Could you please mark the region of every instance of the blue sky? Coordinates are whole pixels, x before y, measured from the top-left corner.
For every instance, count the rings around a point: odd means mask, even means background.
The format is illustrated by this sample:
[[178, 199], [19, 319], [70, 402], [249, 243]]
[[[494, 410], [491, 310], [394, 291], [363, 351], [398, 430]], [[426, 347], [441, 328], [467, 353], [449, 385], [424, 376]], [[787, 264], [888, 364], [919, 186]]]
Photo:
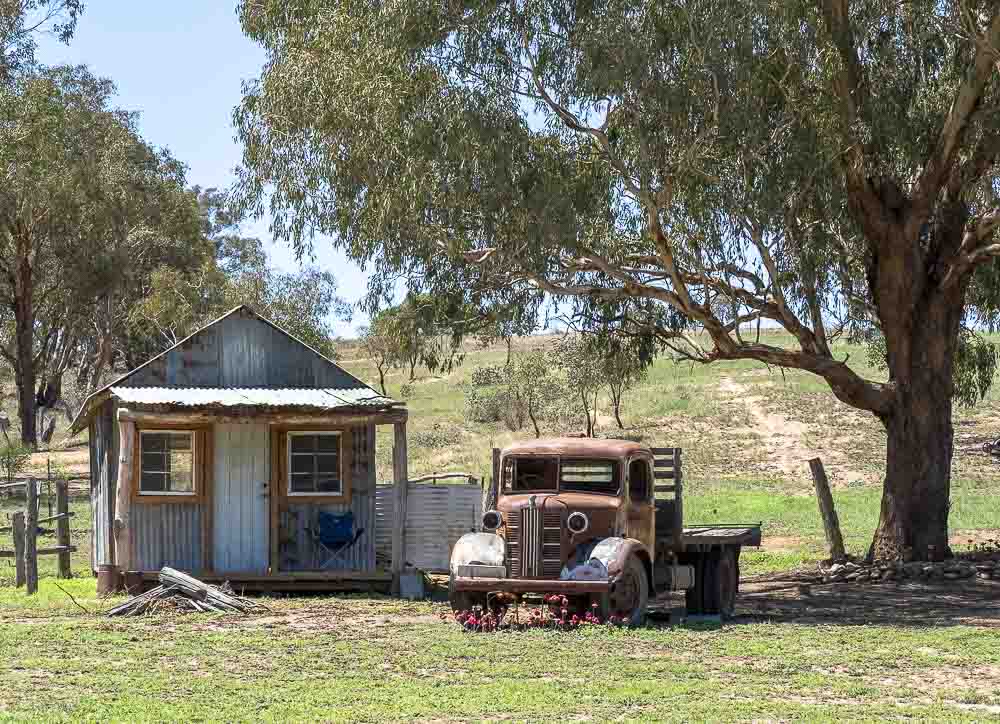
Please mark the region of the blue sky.
[[[74, 40], [67, 46], [47, 37], [41, 40], [37, 60], [50, 65], [60, 63], [87, 64], [95, 74], [112, 79], [118, 87], [118, 106], [140, 112], [141, 135], [152, 144], [169, 148], [174, 156], [188, 164], [188, 183], [225, 188], [233, 181], [232, 169], [240, 162], [241, 149], [234, 139], [230, 113], [241, 99], [241, 82], [256, 77], [264, 61], [264, 52], [242, 34], [232, 0], [170, 0], [164, 3], [147, 0], [90, 0], [80, 20]], [[365, 291], [366, 274], [319, 238], [315, 245], [316, 264], [336, 274], [342, 296], [355, 303]], [[291, 270], [298, 266], [289, 248], [271, 243], [267, 219], [243, 227], [245, 232], [265, 239], [274, 266]], [[366, 320], [356, 312], [353, 323], [336, 325], [339, 333], [348, 334]]]

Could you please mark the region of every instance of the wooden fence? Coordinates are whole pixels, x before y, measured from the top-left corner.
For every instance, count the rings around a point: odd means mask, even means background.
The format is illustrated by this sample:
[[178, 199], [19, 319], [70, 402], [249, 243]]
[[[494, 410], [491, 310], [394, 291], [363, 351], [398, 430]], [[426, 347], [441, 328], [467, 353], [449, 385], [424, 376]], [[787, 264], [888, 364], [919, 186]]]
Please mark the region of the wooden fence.
[[[74, 514], [69, 511], [69, 498], [68, 481], [56, 481], [56, 513], [39, 519], [39, 482], [34, 479], [28, 481], [0, 485], [0, 489], [24, 487], [26, 503], [24, 511], [17, 511], [11, 515], [11, 525], [0, 528], [0, 533], [12, 532], [13, 550], [0, 550], [0, 558], [15, 558], [15, 582], [17, 587], [25, 586], [29, 595], [36, 593], [38, 585], [38, 555], [58, 555], [58, 574], [60, 578], [71, 578], [71, 553], [77, 549], [71, 545], [69, 519]], [[38, 549], [37, 542], [40, 523], [56, 522], [57, 545], [52, 548]]]

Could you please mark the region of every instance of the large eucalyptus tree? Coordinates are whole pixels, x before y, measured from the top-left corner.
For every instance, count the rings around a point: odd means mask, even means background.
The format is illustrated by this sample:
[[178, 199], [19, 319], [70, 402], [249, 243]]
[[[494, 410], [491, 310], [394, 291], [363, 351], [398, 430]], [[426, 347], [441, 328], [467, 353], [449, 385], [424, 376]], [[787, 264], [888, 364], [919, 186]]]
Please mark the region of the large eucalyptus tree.
[[[238, 196], [244, 209], [272, 215], [274, 232], [303, 250], [317, 232], [327, 234], [355, 260], [374, 265], [370, 301], [383, 300], [401, 274], [415, 287], [464, 297], [484, 311], [552, 295], [583, 312], [616, 308], [618, 320], [653, 333], [677, 352], [701, 361], [752, 359], [818, 374], [842, 402], [878, 416], [887, 430], [887, 460], [881, 516], [870, 553], [879, 557], [946, 553], [956, 361], [963, 328], [995, 314], [999, 212], [995, 179], [1000, 142], [1000, 95], [997, 82], [1000, 12], [994, 3], [949, 0], [773, 2], [754, 0], [517, 0], [501, 3], [448, 0], [242, 0], [242, 26], [269, 54], [260, 79], [247, 85], [235, 118], [245, 149]], [[876, 331], [884, 340], [888, 379], [864, 379], [833, 353], [830, 339], [848, 329]], [[783, 326], [796, 340], [792, 348], [775, 346], [744, 330], [759, 319]], [[677, 319], [694, 322], [705, 334], [686, 335]]]

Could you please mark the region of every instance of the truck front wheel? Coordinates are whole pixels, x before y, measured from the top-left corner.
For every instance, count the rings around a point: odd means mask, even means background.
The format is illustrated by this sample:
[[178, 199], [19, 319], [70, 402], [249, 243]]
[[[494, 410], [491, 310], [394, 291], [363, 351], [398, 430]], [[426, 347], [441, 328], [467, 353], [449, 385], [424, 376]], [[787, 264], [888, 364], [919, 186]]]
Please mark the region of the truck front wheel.
[[486, 594], [469, 591], [459, 591], [455, 589], [454, 574], [450, 574], [449, 581], [448, 597], [452, 610], [456, 613], [460, 613], [466, 611], [472, 611], [476, 606], [486, 608]]
[[598, 604], [599, 614], [605, 621], [613, 615], [620, 616], [626, 625], [640, 626], [645, 622], [649, 593], [648, 581], [645, 566], [635, 555], [629, 557], [625, 567], [615, 583], [613, 590], [594, 599]]

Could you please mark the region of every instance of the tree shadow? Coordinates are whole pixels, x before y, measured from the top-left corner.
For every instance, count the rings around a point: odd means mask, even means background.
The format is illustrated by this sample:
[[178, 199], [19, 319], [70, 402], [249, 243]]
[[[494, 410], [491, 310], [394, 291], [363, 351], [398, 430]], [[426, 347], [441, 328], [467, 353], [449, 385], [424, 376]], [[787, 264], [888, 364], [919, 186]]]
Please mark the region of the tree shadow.
[[885, 624], [898, 626], [931, 627], [966, 625], [1000, 627], [1000, 581], [969, 580], [934, 583], [909, 582], [894, 584], [808, 584], [786, 583], [749, 584], [740, 594], [734, 623], [750, 623], [767, 622], [807, 624], [834, 623], [845, 625]]

